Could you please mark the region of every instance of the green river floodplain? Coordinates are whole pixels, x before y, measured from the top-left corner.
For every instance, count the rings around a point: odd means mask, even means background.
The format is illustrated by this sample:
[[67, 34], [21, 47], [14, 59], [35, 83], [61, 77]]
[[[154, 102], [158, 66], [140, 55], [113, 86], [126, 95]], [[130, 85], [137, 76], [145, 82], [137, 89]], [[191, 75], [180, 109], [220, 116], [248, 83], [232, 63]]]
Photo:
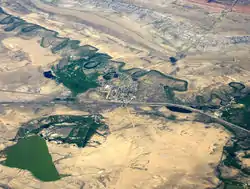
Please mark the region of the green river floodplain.
[[[102, 75], [105, 80], [108, 80], [114, 76], [114, 73], [124, 74], [131, 78], [137, 80], [143, 77], [148, 77], [148, 80], [153, 77], [157, 77], [156, 81], [164, 85], [165, 93], [172, 102], [182, 103], [181, 99], [176, 99], [173, 91], [184, 92], [188, 90], [188, 81], [172, 77], [155, 70], [148, 71], [141, 68], [123, 69], [125, 63], [113, 61], [109, 55], [97, 52], [98, 48], [88, 45], [79, 46], [80, 41], [60, 37], [58, 33], [35, 24], [28, 23], [21, 19], [6, 13], [0, 7], [0, 25], [4, 25], [4, 32], [13, 32], [18, 36], [27, 39], [39, 36], [41, 37], [40, 44], [42, 47], [51, 49], [52, 53], [56, 53], [66, 58], [51, 68], [55, 76], [56, 82], [61, 83], [66, 87], [71, 90], [73, 95], [86, 92], [89, 89], [99, 87], [98, 77]], [[61, 116], [54, 117], [41, 118], [35, 121], [39, 123], [37, 127], [31, 120], [27, 125], [23, 125], [18, 132], [16, 139], [17, 143], [14, 145], [4, 150], [7, 159], [2, 163], [6, 166], [29, 170], [35, 177], [43, 181], [53, 181], [61, 178], [53, 163], [44, 139], [60, 141], [66, 143], [73, 143], [83, 148], [88, 142], [92, 135], [98, 133], [99, 125], [93, 122], [94, 128], [87, 124], [85, 119], [72, 116], [70, 118]], [[247, 153], [250, 149], [250, 137], [242, 136], [232, 131], [234, 135], [231, 141], [224, 147], [223, 158], [217, 167], [218, 178], [222, 181], [224, 189], [245, 189], [244, 184], [240, 182], [240, 178], [248, 177], [250, 173], [249, 169], [242, 166], [241, 162], [237, 155], [241, 152], [245, 153], [244, 159], [250, 157]], [[221, 90], [214, 90], [209, 93], [202, 95], [197, 95], [196, 98], [197, 107], [201, 107], [205, 105], [214, 105], [214, 100], [218, 98], [222, 106], [230, 102], [233, 97], [240, 97], [245, 86], [241, 83], [231, 82], [229, 88]], [[222, 118], [248, 129], [250, 128], [249, 116], [250, 98], [248, 97], [237, 99], [237, 103], [244, 104], [244, 108], [240, 109], [230, 108], [226, 110], [222, 113]], [[239, 178], [224, 178], [220, 170], [224, 166], [236, 168], [240, 173]], [[56, 129], [60, 134], [55, 139], [48, 135], [41, 135], [42, 131], [46, 131], [52, 129]], [[48, 124], [43, 124], [44, 119], [50, 123]], [[63, 126], [63, 122], [68, 123], [67, 127]], [[83, 126], [79, 127], [79, 122], [83, 122]], [[100, 130], [105, 130], [106, 128]]]

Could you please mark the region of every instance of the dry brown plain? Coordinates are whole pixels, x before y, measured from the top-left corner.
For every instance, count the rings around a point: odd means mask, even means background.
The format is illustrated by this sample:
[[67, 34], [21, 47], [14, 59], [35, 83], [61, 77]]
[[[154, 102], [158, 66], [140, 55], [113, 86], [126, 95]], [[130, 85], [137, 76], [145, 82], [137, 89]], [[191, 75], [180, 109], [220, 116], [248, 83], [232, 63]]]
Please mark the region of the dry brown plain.
[[[20, 17], [29, 23], [33, 23], [58, 32], [60, 36], [78, 40], [83, 44], [88, 44], [96, 47], [102, 52], [108, 53], [115, 60], [126, 62], [126, 68], [139, 67], [150, 70], [157, 70], [169, 75], [189, 81], [189, 87], [187, 92], [176, 94], [187, 99], [204, 91], [224, 86], [233, 81], [243, 83], [249, 87], [250, 68], [249, 64], [250, 38], [248, 43], [230, 44], [228, 38], [238, 36], [250, 36], [250, 14], [241, 14], [234, 12], [229, 12], [225, 15], [191, 4], [184, 0], [132, 1], [120, 1], [124, 4], [115, 5], [116, 1], [75, 1], [59, 0], [51, 4], [38, 0], [23, 0], [22, 3], [14, 0], [0, 0], [1, 5], [9, 14]], [[206, 123], [198, 122], [195, 113], [188, 114], [174, 113], [163, 107], [159, 111], [168, 116], [176, 116], [176, 120], [172, 120], [143, 114], [132, 108], [119, 107], [114, 109], [105, 109], [100, 112], [104, 117], [105, 122], [109, 125], [111, 133], [103, 144], [94, 149], [90, 147], [80, 148], [70, 145], [47, 142], [48, 147], [59, 173], [71, 175], [54, 182], [42, 182], [32, 176], [28, 171], [11, 168], [0, 165], [0, 188], [27, 189], [39, 188], [44, 189], [105, 189], [196, 189], [215, 188], [219, 183], [215, 170], [220, 160], [223, 147], [232, 135], [222, 126], [215, 123]], [[42, 73], [63, 58], [47, 49], [40, 47], [38, 37], [28, 41], [6, 32], [1, 28], [0, 33], [1, 44], [0, 49], [0, 90], [20, 91], [22, 93], [0, 92], [0, 101], [34, 101], [49, 100], [55, 97], [70, 92], [65, 87], [43, 77]], [[90, 112], [65, 105], [22, 105], [13, 103], [9, 105], [0, 105], [0, 150], [13, 144], [10, 140], [15, 136], [21, 124], [35, 118], [43, 116], [68, 114], [75, 115], [86, 115]], [[186, 53], [186, 57], [178, 61], [176, 66], [172, 66], [169, 61], [169, 56], [176, 56], [180, 52]], [[238, 171], [228, 170], [228, 175], [233, 177]], [[145, 111], [151, 112], [151, 107], [140, 107]], [[249, 161], [245, 161], [246, 167], [250, 166]]]

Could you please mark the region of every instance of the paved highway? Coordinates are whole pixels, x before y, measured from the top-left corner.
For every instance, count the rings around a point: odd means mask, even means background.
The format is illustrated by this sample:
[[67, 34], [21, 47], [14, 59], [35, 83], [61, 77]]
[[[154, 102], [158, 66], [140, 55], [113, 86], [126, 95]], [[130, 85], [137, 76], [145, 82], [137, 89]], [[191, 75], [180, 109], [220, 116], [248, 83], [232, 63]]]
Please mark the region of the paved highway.
[[144, 106], [142, 105], [151, 106], [170, 106], [187, 110], [204, 115], [212, 119], [213, 121], [226, 126], [232, 129], [237, 129], [241, 131], [245, 132], [245, 134], [250, 134], [250, 130], [249, 130], [228, 122], [222, 119], [211, 114], [205, 112], [201, 110], [190, 107], [190, 106], [164, 102], [143, 102], [133, 101], [126, 103], [120, 101], [104, 100], [84, 100], [82, 98], [80, 102], [72, 102], [60, 100], [52, 101], [45, 100], [37, 101], [12, 101], [0, 102], [0, 104], [4, 105], [4, 104], [8, 105], [9, 104], [21, 105], [30, 104], [49, 104], [47, 103], [56, 104], [63, 104], [76, 103], [80, 106], [86, 104], [93, 104], [108, 105], [106, 104], [115, 105], [135, 106]]

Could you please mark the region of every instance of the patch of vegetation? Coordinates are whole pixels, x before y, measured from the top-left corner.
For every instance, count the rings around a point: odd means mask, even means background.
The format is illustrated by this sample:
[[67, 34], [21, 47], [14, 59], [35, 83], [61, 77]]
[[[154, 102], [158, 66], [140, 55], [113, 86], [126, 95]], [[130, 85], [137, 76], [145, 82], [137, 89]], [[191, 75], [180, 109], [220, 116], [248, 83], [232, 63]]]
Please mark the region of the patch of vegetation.
[[106, 125], [98, 119], [94, 117], [90, 116], [86, 116], [64, 115], [52, 115], [54, 116], [45, 117], [38, 119], [32, 120], [27, 123], [23, 124], [21, 128], [19, 129], [15, 139], [16, 140], [35, 134], [40, 136], [49, 141], [56, 141], [62, 143], [75, 144], [79, 147], [83, 147], [87, 145], [92, 136], [96, 134], [104, 137], [108, 135], [109, 129], [107, 125]]
[[89, 74], [88, 76], [84, 73], [82, 68], [73, 64], [69, 65], [64, 66], [62, 69], [56, 69], [53, 67], [52, 69], [56, 76], [59, 83], [63, 83], [64, 86], [68, 88], [72, 91], [73, 95], [77, 95], [77, 94], [85, 92], [89, 89], [91, 88], [95, 88], [99, 86], [97, 82], [98, 74], [99, 73]]

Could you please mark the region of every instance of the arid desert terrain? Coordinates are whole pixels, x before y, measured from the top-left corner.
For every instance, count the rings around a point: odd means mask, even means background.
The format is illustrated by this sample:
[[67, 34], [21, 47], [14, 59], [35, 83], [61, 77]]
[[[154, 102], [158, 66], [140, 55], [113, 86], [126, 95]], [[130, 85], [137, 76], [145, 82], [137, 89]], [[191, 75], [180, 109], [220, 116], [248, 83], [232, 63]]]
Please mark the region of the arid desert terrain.
[[250, 48], [250, 0], [157, 0], [153, 1], [143, 0], [0, 0], [0, 168], [0, 188], [8, 189], [169, 189], [246, 189], [250, 187]]

